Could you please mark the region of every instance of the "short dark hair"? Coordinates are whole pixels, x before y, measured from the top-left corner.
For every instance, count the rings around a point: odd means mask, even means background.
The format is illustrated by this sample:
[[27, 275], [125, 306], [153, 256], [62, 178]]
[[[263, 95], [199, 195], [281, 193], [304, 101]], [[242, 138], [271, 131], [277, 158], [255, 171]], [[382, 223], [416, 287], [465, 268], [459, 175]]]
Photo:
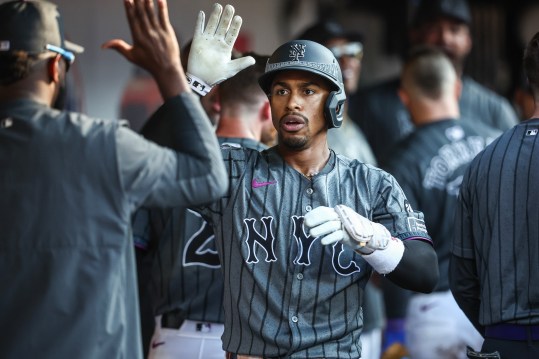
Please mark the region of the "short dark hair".
[[539, 32], [537, 32], [532, 38], [526, 47], [524, 52], [523, 61], [523, 68], [526, 76], [528, 80], [529, 85], [535, 97], [539, 94]]
[[258, 78], [265, 72], [265, 66], [269, 56], [262, 55], [252, 52], [242, 53], [241, 56], [252, 56], [255, 60], [255, 64], [244, 69], [235, 75], [221, 83], [219, 89], [221, 104], [232, 103], [256, 104], [259, 100], [261, 94], [265, 96], [263, 91], [258, 84]]
[[28, 54], [26, 51], [14, 51], [10, 52], [0, 53], [0, 85], [5, 86], [10, 85], [27, 77], [32, 70], [33, 65], [37, 59], [37, 55]]
[[404, 85], [405, 81], [411, 85], [424, 96], [433, 99], [437, 99], [444, 94], [450, 79], [456, 77], [453, 65], [448, 57], [439, 49], [431, 46], [421, 45], [411, 49], [407, 57], [402, 71], [401, 80]]

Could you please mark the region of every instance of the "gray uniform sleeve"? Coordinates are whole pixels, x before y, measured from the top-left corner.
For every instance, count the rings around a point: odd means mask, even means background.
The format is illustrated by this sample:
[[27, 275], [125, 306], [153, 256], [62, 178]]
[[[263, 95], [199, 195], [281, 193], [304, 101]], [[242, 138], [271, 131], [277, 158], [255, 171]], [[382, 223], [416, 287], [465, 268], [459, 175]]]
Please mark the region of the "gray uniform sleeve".
[[218, 143], [210, 122], [195, 95], [185, 93], [165, 102], [149, 121], [150, 129], [159, 128], [161, 132], [149, 131], [150, 134], [159, 133], [151, 139], [169, 148], [160, 147], [127, 128], [119, 127], [116, 132], [116, 146], [120, 179], [125, 192], [135, 207], [142, 205], [163, 207], [196, 205], [210, 202], [222, 196], [227, 188], [228, 182]]

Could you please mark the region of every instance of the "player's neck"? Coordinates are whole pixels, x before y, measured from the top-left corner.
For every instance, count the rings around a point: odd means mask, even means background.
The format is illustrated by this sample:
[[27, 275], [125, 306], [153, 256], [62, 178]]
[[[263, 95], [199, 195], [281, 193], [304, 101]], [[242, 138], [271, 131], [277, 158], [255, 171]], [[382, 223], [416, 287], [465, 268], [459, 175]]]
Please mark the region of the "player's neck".
[[260, 141], [260, 133], [257, 138], [256, 134], [252, 130], [245, 125], [241, 119], [237, 119], [224, 117], [221, 117], [219, 121], [218, 126], [216, 130], [216, 134], [218, 137], [239, 138], [244, 138], [251, 139], [256, 141]]
[[304, 176], [310, 179], [321, 171], [329, 160], [330, 152], [325, 138], [324, 141], [310, 146], [307, 148], [300, 150], [293, 150], [282, 145], [278, 145], [278, 150], [282, 157], [286, 163]]

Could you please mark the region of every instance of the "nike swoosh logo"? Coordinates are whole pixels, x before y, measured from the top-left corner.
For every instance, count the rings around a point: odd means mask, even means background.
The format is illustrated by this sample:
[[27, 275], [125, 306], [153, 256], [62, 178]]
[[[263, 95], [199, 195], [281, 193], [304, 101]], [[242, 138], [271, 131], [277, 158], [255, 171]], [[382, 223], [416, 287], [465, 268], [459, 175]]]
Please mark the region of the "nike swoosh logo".
[[275, 181], [263, 182], [259, 182], [255, 179], [253, 179], [252, 182], [252, 186], [253, 188], [257, 188], [266, 186], [278, 183]]
[[153, 342], [152, 344], [152, 348], [156, 348], [157, 347], [165, 344], [165, 341], [161, 341], [163, 342]]

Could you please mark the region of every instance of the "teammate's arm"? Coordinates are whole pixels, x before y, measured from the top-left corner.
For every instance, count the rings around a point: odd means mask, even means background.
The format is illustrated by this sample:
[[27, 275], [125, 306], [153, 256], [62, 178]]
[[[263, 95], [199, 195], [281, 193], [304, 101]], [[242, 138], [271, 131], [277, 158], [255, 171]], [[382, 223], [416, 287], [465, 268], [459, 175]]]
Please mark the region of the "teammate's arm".
[[450, 259], [449, 274], [449, 283], [451, 291], [457, 303], [470, 321], [480, 333], [484, 333], [484, 327], [479, 323], [480, 291], [480, 283], [475, 266], [475, 262], [472, 260], [459, 257], [453, 254]]

